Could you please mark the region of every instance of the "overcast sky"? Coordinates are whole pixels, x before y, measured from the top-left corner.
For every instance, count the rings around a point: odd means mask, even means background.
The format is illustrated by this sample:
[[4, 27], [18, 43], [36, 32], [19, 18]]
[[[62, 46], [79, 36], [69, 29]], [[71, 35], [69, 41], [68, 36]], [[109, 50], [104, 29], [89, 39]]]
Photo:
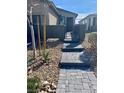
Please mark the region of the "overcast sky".
[[78, 23], [78, 21], [89, 14], [94, 13], [96, 13], [97, 7], [97, 1], [95, 0], [52, 0], [57, 7], [62, 8], [66, 10], [72, 11], [73, 12], [78, 13], [78, 17], [77, 18], [76, 23]]

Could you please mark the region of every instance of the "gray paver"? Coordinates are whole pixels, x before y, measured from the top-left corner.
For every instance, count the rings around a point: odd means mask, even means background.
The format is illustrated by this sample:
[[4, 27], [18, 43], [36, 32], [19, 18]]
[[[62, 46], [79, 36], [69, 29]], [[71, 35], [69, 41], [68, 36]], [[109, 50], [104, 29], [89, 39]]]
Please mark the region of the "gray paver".
[[83, 85], [84, 89], [90, 89], [88, 83], [84, 83], [83, 81]]
[[56, 93], [66, 93], [65, 90], [66, 89], [59, 89], [59, 87], [56, 91]]
[[88, 79], [86, 79], [82, 78], [82, 82], [87, 83], [92, 82]]
[[91, 90], [82, 90], [82, 93], [91, 93]]
[[90, 93], [96, 93], [98, 92], [94, 89], [89, 90], [92, 92]]
[[93, 72], [89, 72], [87, 73], [90, 80], [95, 81], [96, 81], [96, 78]]
[[[64, 68], [64, 70], [60, 70], [60, 75], [59, 77], [67, 77], [64, 79], [60, 79], [58, 80], [58, 84], [57, 88], [61, 90], [62, 92], [63, 90], [66, 91], [62, 93], [96, 93], [96, 89], [97, 87], [96, 83], [97, 83], [95, 78], [96, 78], [92, 72], [83, 71], [79, 70], [73, 70], [75, 69], [69, 70], [71, 69], [67, 69], [65, 70]], [[65, 73], [67, 74], [63, 74], [62, 75], [63, 71], [67, 72]], [[61, 72], [62, 71], [62, 73]]]
[[[56, 93], [96, 93], [97, 85], [96, 78], [93, 72], [89, 72], [84, 70], [74, 69], [76, 68], [72, 68], [68, 69], [60, 69], [59, 77]], [[84, 52], [63, 52], [61, 60], [61, 63], [83, 63], [83, 62], [80, 57], [83, 53]], [[70, 45], [69, 49], [70, 48], [78, 48], [82, 46], [78, 45], [76, 46], [75, 44], [67, 43], [65, 45], [64, 43], [64, 48], [68, 48], [66, 47]], [[67, 40], [69, 38], [70, 40], [70, 34], [68, 34], [67, 36]]]
[[66, 85], [64, 84], [58, 84], [58, 86], [57, 87], [61, 89], [65, 89], [66, 87]]
[[83, 52], [65, 52], [62, 54], [61, 63], [83, 63], [82, 59], [81, 61], [80, 58], [80, 54], [81, 56]]
[[74, 85], [75, 89], [78, 90], [83, 90], [83, 86], [81, 85]]

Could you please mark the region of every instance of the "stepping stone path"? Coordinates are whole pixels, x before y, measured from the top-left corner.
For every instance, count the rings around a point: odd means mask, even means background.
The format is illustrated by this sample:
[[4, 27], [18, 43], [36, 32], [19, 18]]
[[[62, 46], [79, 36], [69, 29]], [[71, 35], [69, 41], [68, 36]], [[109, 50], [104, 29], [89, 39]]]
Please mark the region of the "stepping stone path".
[[[97, 80], [95, 74], [94, 76], [94, 72], [89, 71], [89, 65], [88, 61], [83, 61], [83, 57], [80, 56], [83, 55], [83, 50], [80, 44], [79, 46], [78, 43], [74, 43], [73, 42], [74, 41], [70, 41], [70, 36], [71, 37], [69, 32], [68, 31], [66, 39], [68, 42], [64, 43], [62, 51], [63, 51], [63, 52], [60, 64], [59, 63], [60, 68], [58, 84], [57, 86], [56, 93], [96, 93], [97, 85]], [[69, 36], [69, 40], [68, 41], [68, 38]], [[72, 42], [72, 43], [68, 43], [69, 42], [70, 42]], [[68, 46], [69, 44], [69, 48]], [[64, 52], [63, 50], [64, 48]]]

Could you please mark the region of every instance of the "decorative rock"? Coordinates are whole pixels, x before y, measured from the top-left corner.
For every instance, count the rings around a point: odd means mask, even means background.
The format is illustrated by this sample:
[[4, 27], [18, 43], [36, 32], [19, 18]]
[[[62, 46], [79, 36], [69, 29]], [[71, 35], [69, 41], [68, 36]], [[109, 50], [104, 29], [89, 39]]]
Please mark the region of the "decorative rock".
[[51, 93], [56, 93], [56, 91], [54, 90], [48, 89], [48, 92]]
[[33, 72], [32, 68], [29, 68], [28, 74], [31, 74]]
[[38, 92], [41, 93], [48, 93], [45, 91], [40, 91], [42, 92]]
[[56, 85], [53, 83], [52, 82], [51, 87], [52, 89], [56, 89]]
[[46, 85], [45, 87], [46, 91], [50, 89], [50, 85]]
[[51, 84], [47, 81], [44, 81], [43, 84], [43, 86], [49, 85]]

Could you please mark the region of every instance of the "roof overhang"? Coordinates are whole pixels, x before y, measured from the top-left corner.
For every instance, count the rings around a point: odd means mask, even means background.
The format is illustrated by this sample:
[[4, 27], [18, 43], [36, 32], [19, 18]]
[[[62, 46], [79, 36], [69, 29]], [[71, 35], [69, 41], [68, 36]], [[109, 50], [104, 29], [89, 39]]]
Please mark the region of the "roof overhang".
[[79, 14], [66, 10], [65, 10], [61, 8], [58, 8], [57, 6], [58, 11], [61, 11], [69, 13], [75, 16], [75, 19], [78, 15]]

